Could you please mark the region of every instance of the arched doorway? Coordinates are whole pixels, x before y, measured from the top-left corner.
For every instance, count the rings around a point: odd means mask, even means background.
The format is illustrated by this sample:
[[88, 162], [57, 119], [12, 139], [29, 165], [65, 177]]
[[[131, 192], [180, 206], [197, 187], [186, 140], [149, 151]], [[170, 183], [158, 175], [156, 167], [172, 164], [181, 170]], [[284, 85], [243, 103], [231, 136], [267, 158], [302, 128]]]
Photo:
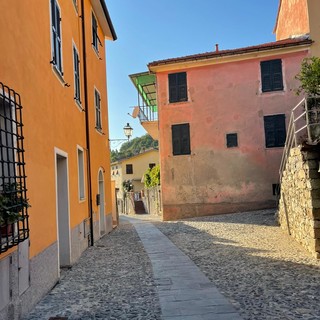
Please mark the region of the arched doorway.
[[102, 235], [106, 233], [105, 218], [105, 206], [104, 187], [104, 179], [102, 170], [100, 168], [98, 176], [98, 190], [100, 202], [99, 207], [99, 212], [100, 230], [100, 235]]

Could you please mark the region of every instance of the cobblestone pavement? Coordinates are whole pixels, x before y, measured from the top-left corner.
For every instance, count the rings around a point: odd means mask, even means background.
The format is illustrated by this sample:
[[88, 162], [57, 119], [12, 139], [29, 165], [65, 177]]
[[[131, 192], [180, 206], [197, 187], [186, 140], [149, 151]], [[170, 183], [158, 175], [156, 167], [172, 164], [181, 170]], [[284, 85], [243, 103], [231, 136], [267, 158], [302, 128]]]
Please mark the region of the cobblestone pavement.
[[192, 259], [196, 264], [238, 310], [244, 319], [253, 320], [320, 319], [320, 261], [315, 259], [274, 223], [274, 210], [263, 210], [258, 212], [239, 213], [191, 219], [175, 222], [162, 223], [154, 222], [157, 227], [178, 247]]
[[[276, 226], [274, 220], [274, 210], [264, 210], [255, 212], [241, 213], [191, 219], [174, 222], [161, 222], [157, 219], [149, 216], [135, 217], [152, 223], [192, 260], [207, 277], [233, 305], [245, 320], [267, 320], [320, 319], [320, 261], [315, 260], [297, 243]], [[120, 226], [85, 252], [77, 264], [67, 271], [60, 283], [41, 301], [25, 320], [47, 320], [54, 316], [66, 317], [70, 320], [81, 319], [161, 319], [161, 309], [155, 281], [150, 260], [137, 233], [132, 225], [122, 219]], [[198, 319], [193, 317], [185, 319]]]
[[161, 314], [158, 296], [152, 274], [152, 269], [150, 261], [136, 232], [131, 224], [127, 222], [122, 222], [121, 227], [116, 229], [87, 250], [76, 265], [72, 269], [68, 270], [61, 281], [36, 307], [25, 319], [32, 320], [47, 320], [51, 317], [68, 317], [68, 320], [111, 319], [139, 319], [152, 320], [161, 319]]

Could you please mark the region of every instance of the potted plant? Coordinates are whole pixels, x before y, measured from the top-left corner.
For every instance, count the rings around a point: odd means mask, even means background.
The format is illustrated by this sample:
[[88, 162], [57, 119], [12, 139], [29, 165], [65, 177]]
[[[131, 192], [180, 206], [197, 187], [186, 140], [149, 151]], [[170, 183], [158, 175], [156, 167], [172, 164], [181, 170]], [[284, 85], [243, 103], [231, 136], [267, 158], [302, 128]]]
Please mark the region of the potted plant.
[[21, 197], [21, 189], [20, 184], [13, 182], [15, 183], [6, 183], [2, 185], [2, 189], [0, 192], [0, 225], [1, 229], [0, 232], [1, 236], [12, 235], [13, 231], [13, 224], [22, 219], [22, 213], [24, 209], [30, 207], [28, 200]]

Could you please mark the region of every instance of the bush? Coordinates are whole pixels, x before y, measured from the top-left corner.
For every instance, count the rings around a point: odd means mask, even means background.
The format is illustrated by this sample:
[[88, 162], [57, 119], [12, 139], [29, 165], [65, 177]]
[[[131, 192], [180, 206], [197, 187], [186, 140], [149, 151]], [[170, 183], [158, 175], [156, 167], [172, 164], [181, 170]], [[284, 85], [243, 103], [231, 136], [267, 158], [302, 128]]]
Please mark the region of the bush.
[[146, 188], [148, 188], [160, 185], [160, 167], [158, 164], [151, 169], [149, 168], [146, 172], [144, 176], [144, 184]]
[[299, 96], [303, 91], [306, 95], [311, 96], [319, 96], [320, 94], [320, 58], [316, 57], [312, 57], [310, 58], [306, 58], [302, 61], [301, 68], [300, 72], [295, 78], [300, 81], [300, 85], [296, 91], [296, 92]]

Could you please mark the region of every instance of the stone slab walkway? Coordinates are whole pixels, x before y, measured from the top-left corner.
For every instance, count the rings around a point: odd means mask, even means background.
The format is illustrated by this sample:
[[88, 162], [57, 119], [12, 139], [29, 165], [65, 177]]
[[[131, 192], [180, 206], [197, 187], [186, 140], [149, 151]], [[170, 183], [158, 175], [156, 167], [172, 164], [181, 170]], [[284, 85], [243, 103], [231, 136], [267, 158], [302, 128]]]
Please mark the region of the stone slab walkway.
[[148, 222], [131, 218], [126, 218], [134, 225], [148, 254], [152, 264], [155, 282], [159, 296], [163, 320], [210, 320], [238, 320], [242, 319], [231, 304], [218, 290], [189, 258], [178, 248], [162, 233], [154, 226]]

